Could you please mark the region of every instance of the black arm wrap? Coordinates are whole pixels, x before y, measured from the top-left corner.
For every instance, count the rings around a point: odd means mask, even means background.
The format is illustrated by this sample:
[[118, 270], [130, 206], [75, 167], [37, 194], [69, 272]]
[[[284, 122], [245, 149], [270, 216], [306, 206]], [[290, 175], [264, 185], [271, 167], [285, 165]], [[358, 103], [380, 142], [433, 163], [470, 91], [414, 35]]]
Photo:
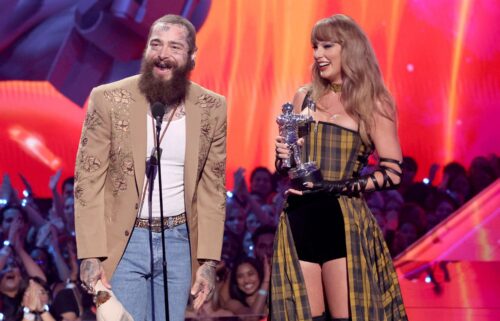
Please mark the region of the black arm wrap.
[[[401, 162], [388, 158], [380, 158], [379, 163], [379, 168], [374, 171], [373, 173], [359, 177], [320, 184], [313, 187], [313, 189], [304, 191], [305, 194], [315, 193], [321, 191], [337, 195], [356, 196], [366, 191], [366, 187], [370, 178], [373, 183], [375, 191], [376, 190], [396, 189], [399, 185], [399, 183], [395, 183], [388, 174], [391, 173], [401, 178], [402, 172]], [[383, 181], [381, 186], [376, 178], [375, 173], [380, 172], [383, 176]], [[399, 169], [399, 171], [385, 165], [381, 164], [382, 162], [391, 163], [397, 165]]]

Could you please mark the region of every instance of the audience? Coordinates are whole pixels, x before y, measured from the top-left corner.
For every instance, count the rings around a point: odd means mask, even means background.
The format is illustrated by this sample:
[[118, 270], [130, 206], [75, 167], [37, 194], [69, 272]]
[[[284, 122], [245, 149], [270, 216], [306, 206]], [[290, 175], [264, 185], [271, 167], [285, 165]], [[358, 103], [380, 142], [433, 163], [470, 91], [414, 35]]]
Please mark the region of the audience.
[[[52, 193], [51, 206], [41, 206], [41, 200], [37, 199], [27, 179], [22, 177], [26, 189], [23, 200], [12, 187], [8, 175], [3, 175], [0, 205], [0, 312], [7, 321], [30, 319], [30, 313], [37, 315], [43, 320], [95, 320], [95, 307], [90, 296], [86, 295], [78, 285], [79, 264], [75, 248], [73, 178], [66, 178], [58, 190], [61, 174], [59, 170], [49, 180], [49, 187]], [[265, 317], [275, 230], [286, 199], [284, 193], [289, 187], [288, 177], [271, 173], [266, 167], [258, 167], [253, 170], [247, 183], [245, 169], [239, 168], [234, 174], [234, 189], [229, 192], [226, 207], [226, 223], [221, 262], [216, 266], [217, 281], [215, 295], [196, 313], [188, 306], [186, 318], [197, 319], [251, 315], [250, 319], [258, 320]], [[421, 182], [415, 180], [418, 163], [412, 157], [404, 157], [402, 182], [398, 190], [366, 193], [367, 203], [380, 226], [392, 254], [396, 256], [497, 179], [500, 173], [500, 159], [496, 156], [474, 158], [468, 169], [454, 161], [443, 168], [441, 182], [433, 183], [438, 170], [438, 165], [431, 166], [427, 179]]]

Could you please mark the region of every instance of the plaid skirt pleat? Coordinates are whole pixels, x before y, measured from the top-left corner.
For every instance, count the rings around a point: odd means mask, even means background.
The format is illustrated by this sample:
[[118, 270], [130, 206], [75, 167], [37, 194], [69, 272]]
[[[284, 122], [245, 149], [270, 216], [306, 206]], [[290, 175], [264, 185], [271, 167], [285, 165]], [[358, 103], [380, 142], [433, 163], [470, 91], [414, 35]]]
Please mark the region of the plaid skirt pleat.
[[270, 288], [269, 313], [269, 320], [278, 321], [278, 320], [301, 321], [308, 321], [312, 320], [307, 294], [298, 258], [293, 241], [293, 239], [286, 214], [282, 212], [275, 239], [272, 266]]
[[351, 320], [362, 321], [386, 321], [407, 320], [397, 275], [393, 265], [392, 260], [381, 231], [375, 219], [369, 210], [364, 200], [360, 198], [350, 198], [342, 196], [339, 200], [345, 222], [349, 292]]

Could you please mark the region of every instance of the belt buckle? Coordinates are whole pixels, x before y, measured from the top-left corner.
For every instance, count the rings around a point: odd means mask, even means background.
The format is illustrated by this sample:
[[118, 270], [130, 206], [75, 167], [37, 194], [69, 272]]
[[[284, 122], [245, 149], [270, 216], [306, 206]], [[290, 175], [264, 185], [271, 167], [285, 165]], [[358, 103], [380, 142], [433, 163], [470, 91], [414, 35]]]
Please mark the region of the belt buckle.
[[173, 216], [172, 218], [171, 216], [167, 218], [167, 227], [168, 229], [172, 229], [174, 226], [173, 227], [174, 223]]

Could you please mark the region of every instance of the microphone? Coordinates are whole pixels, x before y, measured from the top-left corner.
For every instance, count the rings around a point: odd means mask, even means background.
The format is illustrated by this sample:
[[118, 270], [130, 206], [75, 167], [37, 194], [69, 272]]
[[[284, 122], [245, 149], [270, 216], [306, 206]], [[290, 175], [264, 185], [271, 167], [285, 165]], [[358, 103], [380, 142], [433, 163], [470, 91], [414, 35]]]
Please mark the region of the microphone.
[[161, 130], [161, 126], [165, 112], [165, 105], [160, 102], [155, 102], [151, 107], [151, 112], [154, 119], [155, 117], [157, 130]]

